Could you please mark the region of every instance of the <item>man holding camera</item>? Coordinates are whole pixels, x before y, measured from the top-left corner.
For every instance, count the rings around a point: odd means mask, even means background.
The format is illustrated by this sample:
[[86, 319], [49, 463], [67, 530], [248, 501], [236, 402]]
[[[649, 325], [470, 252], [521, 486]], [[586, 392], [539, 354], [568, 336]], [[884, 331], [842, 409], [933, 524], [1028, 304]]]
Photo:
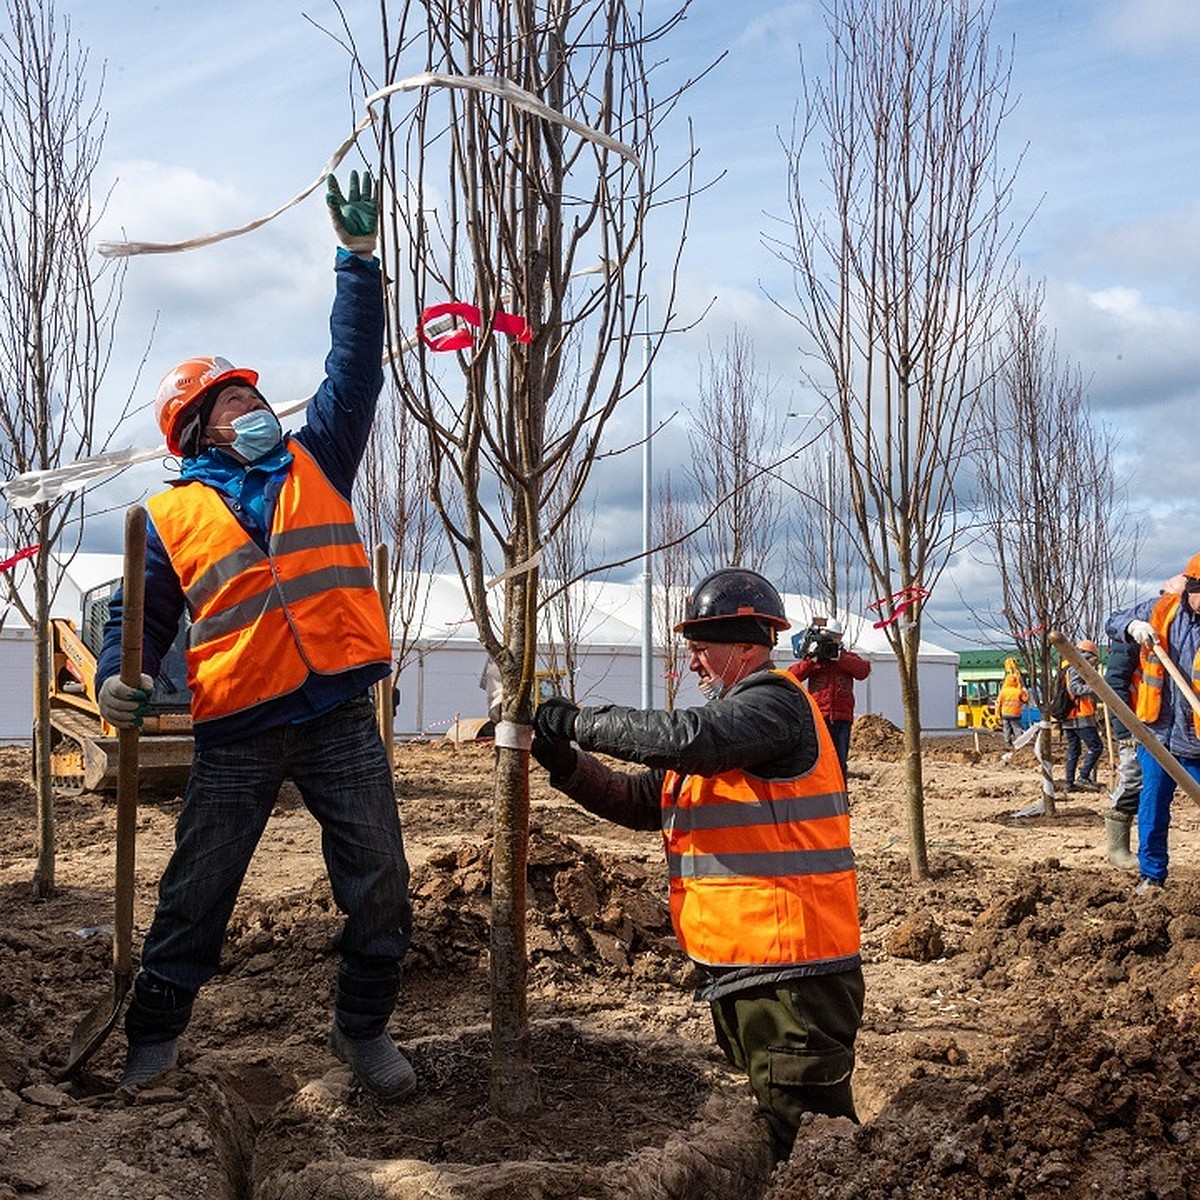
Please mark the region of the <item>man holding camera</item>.
[[807, 683], [808, 689], [829, 727], [844, 777], [846, 777], [851, 728], [854, 716], [854, 682], [866, 678], [870, 672], [870, 661], [842, 647], [843, 627], [835, 620], [823, 620], [818, 618], [805, 633], [795, 651], [799, 660], [788, 667], [789, 672], [799, 681]]

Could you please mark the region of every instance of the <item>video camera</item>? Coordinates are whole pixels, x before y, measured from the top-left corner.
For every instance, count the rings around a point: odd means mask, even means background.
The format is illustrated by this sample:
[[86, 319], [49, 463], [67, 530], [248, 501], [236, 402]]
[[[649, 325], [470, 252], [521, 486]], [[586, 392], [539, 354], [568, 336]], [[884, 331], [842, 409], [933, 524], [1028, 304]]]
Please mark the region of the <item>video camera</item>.
[[829, 629], [824, 618], [816, 618], [806, 630], [793, 636], [792, 643], [794, 656], [798, 659], [812, 659], [819, 662], [832, 662], [837, 660], [842, 650], [840, 628]]

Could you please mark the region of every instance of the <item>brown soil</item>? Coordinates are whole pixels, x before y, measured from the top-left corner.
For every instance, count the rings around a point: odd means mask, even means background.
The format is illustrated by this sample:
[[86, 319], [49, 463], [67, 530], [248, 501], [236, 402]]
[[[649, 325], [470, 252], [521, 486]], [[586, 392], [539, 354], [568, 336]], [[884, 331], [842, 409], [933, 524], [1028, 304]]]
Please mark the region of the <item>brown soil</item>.
[[[392, 1030], [412, 1056], [421, 1083], [414, 1100], [388, 1107], [363, 1094], [325, 1048], [338, 917], [328, 891], [315, 824], [293, 793], [282, 796], [236, 908], [221, 974], [202, 994], [176, 1070], [135, 1096], [114, 1092], [125, 1044], [118, 1026], [77, 1081], [57, 1085], [74, 1022], [111, 994], [112, 799], [87, 795], [58, 802], [58, 896], [36, 903], [30, 890], [35, 825], [24, 750], [0, 751], [0, 1200], [29, 1195], [73, 1200], [321, 1196], [702, 1196], [641, 1165], [677, 1131], [743, 1120], [742, 1142], [758, 1137], [742, 1082], [715, 1051], [706, 1009], [690, 999], [691, 971], [671, 936], [659, 839], [601, 823], [548, 789], [535, 769], [529, 915], [529, 1007], [543, 1112], [512, 1126], [489, 1115], [487, 938], [491, 748], [431, 743], [397, 749], [397, 788], [411, 861], [417, 932]], [[863, 1125], [819, 1119], [803, 1130], [793, 1157], [767, 1183], [751, 1152], [743, 1166], [713, 1142], [705, 1151], [740, 1176], [710, 1194], [797, 1197], [1188, 1196], [1200, 1191], [1200, 875], [1195, 867], [1200, 815], [1184, 798], [1176, 803], [1171, 881], [1161, 894], [1134, 901], [1131, 878], [1104, 863], [1104, 796], [1061, 796], [1055, 818], [1014, 818], [1041, 795], [1038, 773], [1027, 750], [1002, 763], [1000, 735], [972, 734], [928, 744], [924, 759], [931, 880], [913, 882], [907, 856], [900, 732], [876, 718], [856, 723], [850, 777], [868, 993], [854, 1087]], [[147, 927], [178, 804], [174, 796], [144, 796], [139, 819], [136, 930]], [[477, 1180], [469, 1193], [443, 1175], [403, 1193], [395, 1180], [423, 1165]], [[603, 1173], [613, 1161], [628, 1166], [622, 1182]]]

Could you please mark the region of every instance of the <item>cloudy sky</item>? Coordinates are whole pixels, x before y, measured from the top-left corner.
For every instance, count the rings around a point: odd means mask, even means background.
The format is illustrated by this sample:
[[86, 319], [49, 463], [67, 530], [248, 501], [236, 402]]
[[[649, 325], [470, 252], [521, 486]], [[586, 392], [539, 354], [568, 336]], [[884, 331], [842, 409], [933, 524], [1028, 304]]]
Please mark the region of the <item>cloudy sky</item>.
[[[1200, 9], [1192, 0], [997, 0], [992, 36], [1012, 51], [1015, 109], [1003, 128], [1004, 153], [1012, 164], [1024, 152], [1014, 198], [1031, 220], [1018, 249], [1024, 270], [1046, 284], [1046, 315], [1063, 357], [1080, 365], [1094, 411], [1118, 433], [1121, 477], [1145, 532], [1136, 561], [1146, 587], [1175, 572], [1200, 545], [1196, 417], [1200, 378]], [[361, 114], [342, 50], [317, 26], [338, 29], [336, 11], [326, 0], [226, 2], [59, 0], [58, 8], [106, 72], [102, 101], [110, 116], [101, 175], [113, 188], [104, 233], [141, 240], [174, 240], [235, 226], [275, 209], [309, 183]], [[783, 382], [779, 400], [791, 410], [805, 402], [786, 382], [794, 377], [799, 331], [773, 301], [791, 297], [788, 271], [763, 240], [788, 210], [783, 150], [797, 98], [800, 47], [810, 63], [823, 57], [824, 23], [819, 2], [725, 4], [696, 0], [687, 21], [663, 48], [678, 73], [729, 52], [686, 102], [708, 175], [725, 174], [696, 203], [676, 314], [682, 325], [713, 305], [700, 330], [676, 342], [655, 367], [655, 415], [679, 413], [657, 459], [677, 459], [700, 359], [738, 324], [753, 337], [757, 363]], [[320, 193], [256, 233], [213, 248], [131, 260], [110, 388], [112, 400], [128, 391], [145, 356], [139, 391], [147, 405], [116, 444], [145, 445], [158, 441], [149, 404], [158, 378], [173, 362], [196, 353], [216, 353], [257, 366], [271, 400], [310, 394], [324, 358], [332, 244]], [[995, 585], [989, 567], [964, 556], [941, 585], [929, 612], [928, 638], [959, 649], [986, 642], [961, 602], [984, 607]], [[596, 533], [616, 552], [640, 526], [640, 466], [607, 487]], [[103, 490], [94, 502], [120, 508], [164, 476], [154, 465], [131, 472]], [[361, 42], [375, 35], [375, 0], [345, 0], [344, 8]], [[117, 519], [90, 521], [87, 549], [117, 549]], [[625, 417], [630, 432], [641, 428], [636, 403]]]

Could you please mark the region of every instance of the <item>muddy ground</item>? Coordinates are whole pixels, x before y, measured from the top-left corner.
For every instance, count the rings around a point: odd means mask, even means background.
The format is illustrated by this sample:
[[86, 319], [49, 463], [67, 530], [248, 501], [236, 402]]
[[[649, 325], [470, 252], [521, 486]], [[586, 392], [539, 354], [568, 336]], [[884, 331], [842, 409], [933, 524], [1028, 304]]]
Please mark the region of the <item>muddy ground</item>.
[[[746, 1091], [714, 1050], [706, 1008], [690, 999], [691, 973], [670, 932], [659, 841], [596, 821], [548, 789], [535, 768], [530, 882], [529, 1005], [543, 1112], [514, 1128], [488, 1115], [487, 942], [490, 746], [426, 743], [397, 748], [397, 793], [412, 866], [417, 933], [392, 1031], [412, 1055], [421, 1083], [414, 1100], [385, 1106], [362, 1094], [325, 1048], [338, 921], [324, 876], [315, 825], [293, 792], [282, 797], [238, 902], [221, 974], [201, 995], [175, 1071], [136, 1096], [115, 1092], [125, 1041], [118, 1027], [76, 1081], [58, 1084], [74, 1022], [111, 995], [112, 799], [87, 795], [58, 802], [57, 897], [39, 904], [31, 896], [35, 820], [24, 749], [0, 749], [0, 1198], [171, 1200], [264, 1197], [502, 1196], [858, 1198], [931, 1197], [1186, 1197], [1200, 1193], [1200, 814], [1185, 797], [1176, 802], [1171, 880], [1161, 894], [1134, 900], [1131, 878], [1104, 862], [1103, 795], [1060, 794], [1057, 817], [1015, 818], [1041, 794], [1037, 770], [1026, 750], [1005, 764], [998, 734], [930, 742], [925, 758], [927, 831], [933, 879], [914, 883], [909, 869], [898, 732], [876, 717], [856, 724], [850, 784], [864, 936], [867, 1005], [854, 1087], [862, 1125], [819, 1119], [803, 1130], [792, 1159], [766, 1180]], [[145, 795], [139, 814], [135, 950], [152, 913], [157, 877], [169, 851], [177, 796]], [[704, 1184], [647, 1165], [665, 1144], [674, 1167], [699, 1147], [711, 1170]]]

